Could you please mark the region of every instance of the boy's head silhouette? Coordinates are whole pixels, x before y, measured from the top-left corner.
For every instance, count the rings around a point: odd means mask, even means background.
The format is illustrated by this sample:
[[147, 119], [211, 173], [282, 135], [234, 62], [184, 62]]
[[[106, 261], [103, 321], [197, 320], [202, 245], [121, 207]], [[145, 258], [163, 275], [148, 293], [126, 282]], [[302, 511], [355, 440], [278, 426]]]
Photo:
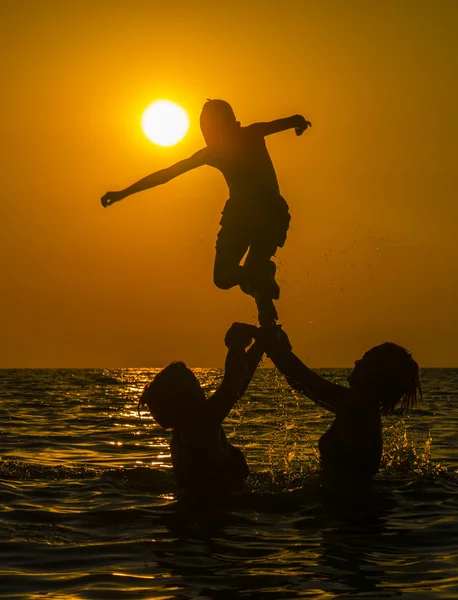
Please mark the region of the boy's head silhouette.
[[200, 127], [207, 145], [214, 145], [220, 143], [229, 134], [240, 126], [240, 122], [237, 121], [233, 110], [230, 104], [224, 100], [216, 99], [209, 99], [203, 107], [200, 118]]

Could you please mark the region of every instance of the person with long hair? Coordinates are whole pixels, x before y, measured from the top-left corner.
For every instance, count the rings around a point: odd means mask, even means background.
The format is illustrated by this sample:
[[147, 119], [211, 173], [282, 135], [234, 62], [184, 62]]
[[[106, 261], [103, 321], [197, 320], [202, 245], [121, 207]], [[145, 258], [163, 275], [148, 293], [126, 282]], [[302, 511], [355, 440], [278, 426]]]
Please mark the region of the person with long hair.
[[307, 367], [293, 352], [287, 335], [279, 326], [262, 328], [262, 334], [258, 334], [258, 339], [262, 338], [265, 351], [288, 382], [292, 388], [335, 415], [333, 424], [319, 439], [321, 474], [327, 482], [350, 481], [370, 481], [379, 470], [383, 451], [382, 416], [392, 414], [398, 409], [403, 412], [413, 408], [422, 397], [418, 364], [406, 349], [392, 342], [385, 342], [370, 349], [358, 360], [348, 378], [348, 387], [331, 382]]

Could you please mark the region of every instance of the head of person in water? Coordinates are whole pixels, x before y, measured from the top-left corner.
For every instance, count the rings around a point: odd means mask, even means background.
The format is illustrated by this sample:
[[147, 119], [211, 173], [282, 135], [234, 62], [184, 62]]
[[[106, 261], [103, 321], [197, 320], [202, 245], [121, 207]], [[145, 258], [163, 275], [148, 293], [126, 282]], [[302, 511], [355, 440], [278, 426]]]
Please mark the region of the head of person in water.
[[355, 362], [355, 367], [348, 379], [351, 389], [368, 396], [379, 402], [381, 414], [391, 414], [399, 406], [402, 412], [415, 406], [417, 402], [421, 400], [422, 393], [419, 375], [419, 368], [417, 363], [406, 349], [392, 342], [386, 342], [367, 351], [361, 359]]
[[236, 118], [235, 114], [230, 104], [224, 100], [216, 99], [208, 99], [203, 108], [200, 117], [200, 125], [205, 141], [208, 146], [213, 146], [224, 145], [225, 141], [240, 127], [240, 123]]
[[156, 422], [165, 429], [174, 429], [180, 424], [186, 421], [186, 415], [193, 406], [205, 400], [205, 394], [199, 382], [193, 372], [182, 362], [177, 361], [170, 364], [157, 374], [151, 382], [146, 385], [139, 401], [139, 407], [146, 404]]

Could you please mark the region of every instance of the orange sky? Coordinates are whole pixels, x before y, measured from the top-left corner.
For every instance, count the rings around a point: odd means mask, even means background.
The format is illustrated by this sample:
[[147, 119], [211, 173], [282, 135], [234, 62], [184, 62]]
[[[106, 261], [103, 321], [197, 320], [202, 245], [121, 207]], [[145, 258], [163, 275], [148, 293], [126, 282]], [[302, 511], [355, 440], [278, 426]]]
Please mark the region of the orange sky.
[[[2, 278], [0, 367], [160, 366], [179, 358], [194, 366], [221, 366], [224, 356], [223, 333], [234, 320], [255, 322], [254, 301], [236, 289], [221, 292], [212, 283], [214, 244], [227, 191], [221, 175], [207, 166], [104, 210], [99, 199], [108, 189], [117, 189], [189, 155], [204, 144], [197, 124], [200, 108], [208, 97], [229, 100], [242, 124], [303, 113], [314, 126], [299, 139], [290, 131], [269, 138], [268, 145], [293, 218], [287, 243], [277, 255], [282, 294], [277, 311], [298, 355], [311, 366], [350, 366], [368, 347], [389, 339], [409, 347], [422, 366], [458, 366], [458, 264], [456, 178], [458, 151], [458, 4], [455, 0], [313, 1], [156, 2], [149, 0], [5, 0], [0, 7], [2, 72], [2, 211], [0, 241]], [[179, 102], [191, 116], [191, 131], [185, 140], [173, 148], [157, 148], [141, 133], [140, 116], [147, 104], [161, 96]]]

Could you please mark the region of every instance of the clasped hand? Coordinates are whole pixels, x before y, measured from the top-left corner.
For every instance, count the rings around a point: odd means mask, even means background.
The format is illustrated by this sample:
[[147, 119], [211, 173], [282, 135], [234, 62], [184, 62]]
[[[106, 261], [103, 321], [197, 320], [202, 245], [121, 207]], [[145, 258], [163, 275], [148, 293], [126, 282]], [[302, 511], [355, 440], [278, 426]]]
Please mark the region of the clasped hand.
[[293, 349], [286, 333], [282, 329], [280, 325], [258, 327], [244, 323], [234, 322], [225, 335], [225, 344], [228, 348], [241, 347], [246, 348], [251, 345], [253, 339], [256, 340], [257, 345], [264, 348], [267, 353], [272, 346], [279, 346], [289, 350]]

